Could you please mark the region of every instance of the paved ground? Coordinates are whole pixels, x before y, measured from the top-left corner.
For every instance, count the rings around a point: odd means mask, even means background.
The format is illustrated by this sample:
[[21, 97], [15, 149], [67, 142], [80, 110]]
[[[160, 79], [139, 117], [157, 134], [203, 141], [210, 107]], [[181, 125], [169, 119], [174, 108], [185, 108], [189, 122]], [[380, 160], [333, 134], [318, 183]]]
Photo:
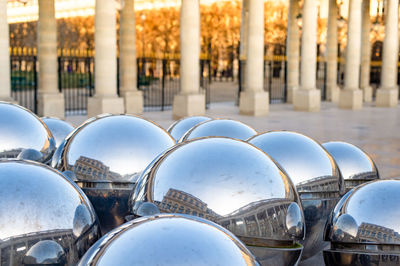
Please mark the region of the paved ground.
[[[273, 130], [293, 130], [307, 135], [323, 143], [327, 141], [338, 140], [349, 142], [358, 146], [371, 155], [376, 163], [382, 177], [387, 178], [400, 177], [400, 106], [396, 108], [378, 108], [372, 105], [366, 105], [361, 111], [339, 110], [335, 104], [323, 102], [321, 112], [315, 113], [296, 112], [292, 110], [292, 105], [286, 104], [274, 104], [270, 106], [270, 112], [268, 116], [264, 117], [252, 117], [239, 115], [238, 109], [233, 102], [222, 102], [220, 103], [213, 103], [207, 111], [208, 116], [216, 118], [232, 118], [243, 122], [253, 127], [259, 132]], [[173, 123], [171, 110], [162, 112], [145, 112], [143, 116], [154, 121], [163, 127], [166, 128]], [[84, 121], [87, 117], [79, 116], [73, 116], [66, 119], [76, 125]]]
[[238, 90], [238, 85], [237, 81], [231, 82], [233, 81], [225, 81], [221, 82], [213, 81], [210, 85], [210, 96], [211, 102], [215, 103], [216, 102], [231, 102], [235, 101], [237, 96]]

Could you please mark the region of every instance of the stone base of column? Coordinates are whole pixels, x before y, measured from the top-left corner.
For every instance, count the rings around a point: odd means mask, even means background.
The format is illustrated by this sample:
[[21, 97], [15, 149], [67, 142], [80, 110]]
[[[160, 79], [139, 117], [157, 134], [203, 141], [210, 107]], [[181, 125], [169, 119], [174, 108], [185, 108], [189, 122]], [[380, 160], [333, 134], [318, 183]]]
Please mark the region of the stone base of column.
[[316, 89], [300, 89], [295, 92], [294, 97], [293, 106], [294, 104], [294, 110], [299, 111], [313, 112], [317, 112], [320, 111], [321, 99], [321, 94], [320, 90]]
[[293, 103], [294, 94], [295, 92], [298, 88], [296, 87], [288, 87], [287, 92], [286, 102], [289, 103]]
[[95, 96], [89, 98], [88, 101], [87, 111], [88, 115], [89, 118], [101, 114], [105, 113], [116, 114], [123, 114], [124, 112], [124, 99], [117, 96], [99, 96], [95, 95]]
[[38, 115], [42, 117], [45, 116], [54, 117], [62, 119], [66, 118], [65, 117], [65, 107], [64, 94], [62, 93], [43, 93], [39, 92], [37, 98], [37, 111]]
[[0, 96], [0, 101], [2, 102], [6, 102], [14, 104], [18, 104], [18, 102], [14, 99], [13, 98], [8, 96], [7, 98], [7, 96], [3, 97]]
[[370, 103], [371, 101], [372, 103], [372, 99], [373, 91], [372, 87], [368, 86], [369, 87], [362, 88], [363, 94], [363, 98], [364, 102]]
[[340, 88], [336, 86], [334, 87], [329, 90], [327, 90], [326, 100], [329, 101], [333, 102], [334, 103], [338, 103], [339, 101]]
[[245, 91], [240, 93], [240, 97], [239, 110], [240, 114], [244, 115], [255, 116], [264, 116], [268, 114], [269, 110], [269, 93], [264, 91], [256, 91], [258, 92], [249, 91], [247, 92]]
[[398, 88], [396, 87], [392, 89], [384, 89], [382, 88], [377, 90], [376, 101], [376, 106], [379, 107], [396, 107], [398, 104]]
[[173, 119], [176, 119], [175, 120], [189, 116], [204, 115], [205, 113], [205, 106], [206, 104], [205, 99], [205, 95], [203, 94], [177, 94], [179, 95], [175, 95], [173, 102]]
[[124, 98], [125, 113], [132, 114], [142, 114], [143, 112], [143, 95], [142, 91], [127, 91], [122, 94], [123, 100]]
[[363, 92], [359, 89], [354, 89], [356, 90], [350, 89], [344, 89], [340, 91], [339, 104], [339, 108], [344, 109], [359, 110], [362, 108], [363, 100]]

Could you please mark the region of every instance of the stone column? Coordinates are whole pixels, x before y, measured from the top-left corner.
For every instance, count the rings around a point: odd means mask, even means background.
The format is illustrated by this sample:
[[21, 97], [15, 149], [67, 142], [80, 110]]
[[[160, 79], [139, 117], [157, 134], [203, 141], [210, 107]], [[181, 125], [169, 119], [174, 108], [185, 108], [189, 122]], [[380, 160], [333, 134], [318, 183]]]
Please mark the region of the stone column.
[[38, 0], [39, 6], [38, 35], [38, 50], [39, 72], [38, 108], [38, 112], [39, 116], [53, 116], [61, 118], [64, 118], [64, 98], [63, 93], [60, 93], [58, 89], [58, 74], [57, 45], [57, 27], [55, 15], [55, 9], [54, 0]]
[[[248, 6], [249, 0], [242, 0], [241, 18], [240, 33], [240, 46], [239, 51], [240, 55], [239, 56], [240, 60], [239, 62], [241, 70], [240, 73], [240, 78], [239, 82], [241, 82], [240, 86], [241, 85], [243, 85], [242, 90], [244, 90], [244, 79], [245, 75], [246, 59], [247, 39], [248, 17]], [[239, 105], [240, 98], [240, 94], [238, 94], [236, 98], [236, 105]], [[237, 92], [240, 93], [240, 91]]]
[[245, 90], [241, 92], [239, 105], [240, 113], [245, 115], [260, 116], [267, 115], [269, 110], [269, 93], [264, 91], [264, 73], [263, 69], [264, 63], [264, 0], [249, 0], [248, 5], [249, 10], [247, 30], [246, 53], [245, 84]]
[[7, 0], [0, 0], [0, 70], [1, 68], [0, 75], [0, 101], [15, 102], [11, 97], [11, 90], [10, 67], [9, 43], [9, 28], [7, 20]]
[[364, 0], [362, 8], [362, 36], [361, 59], [361, 68], [360, 87], [363, 92], [363, 98], [365, 102], [372, 102], [372, 89], [370, 85], [370, 71], [371, 55], [370, 32], [371, 28], [370, 15], [370, 0]]
[[241, 20], [240, 31], [240, 59], [244, 59], [246, 55], [247, 38], [248, 18], [248, 10], [249, 0], [242, 0]]
[[339, 103], [339, 108], [357, 110], [362, 108], [363, 97], [362, 92], [359, 88], [360, 68], [360, 63], [361, 55], [360, 51], [361, 45], [361, 32], [362, 4], [362, 0], [349, 0], [349, 7], [348, 29], [347, 38], [346, 57], [345, 72], [345, 88], [340, 92]]
[[386, 15], [385, 30], [385, 36], [383, 46], [383, 56], [381, 78], [381, 88], [377, 91], [376, 102], [377, 107], [394, 107], [398, 105], [398, 87], [397, 83], [398, 63], [399, 42], [398, 27], [398, 10], [399, 0], [387, 0], [385, 8]]
[[105, 0], [96, 0], [95, 9], [95, 95], [88, 99], [88, 118], [103, 113], [119, 114], [124, 112], [124, 103], [123, 99], [118, 97], [117, 92], [117, 81], [116, 28], [116, 10], [115, 1]]
[[182, 0], [180, 15], [180, 48], [181, 52], [180, 59], [180, 93], [174, 97], [173, 108], [173, 118], [177, 119], [188, 116], [199, 115], [204, 115], [205, 111], [205, 94], [200, 92], [200, 64], [199, 60], [200, 54], [200, 7], [199, 0]]
[[302, 21], [303, 21], [301, 45], [301, 66], [300, 89], [295, 91], [293, 102], [295, 110], [302, 111], [320, 111], [321, 94], [320, 90], [316, 88], [316, 72], [317, 50], [317, 0], [304, 0], [303, 6]]
[[287, 59], [287, 99], [286, 99], [288, 103], [293, 103], [293, 97], [294, 91], [299, 88], [299, 71], [300, 49], [300, 43], [299, 28], [297, 22], [297, 17], [299, 14], [299, 0], [290, 0], [289, 5], [288, 21], [287, 34], [287, 47], [286, 51]]
[[140, 114], [143, 110], [143, 93], [137, 89], [137, 71], [136, 48], [136, 28], [134, 6], [134, 0], [121, 0], [122, 9], [121, 7], [120, 26], [120, 96], [124, 98], [125, 113]]
[[337, 85], [337, 71], [338, 73], [337, 67], [338, 61], [337, 63], [338, 51], [338, 40], [337, 19], [338, 11], [337, 4], [336, 0], [329, 0], [329, 10], [327, 32], [327, 63], [326, 82], [327, 92], [326, 97], [328, 101], [338, 102], [339, 98], [339, 89]]

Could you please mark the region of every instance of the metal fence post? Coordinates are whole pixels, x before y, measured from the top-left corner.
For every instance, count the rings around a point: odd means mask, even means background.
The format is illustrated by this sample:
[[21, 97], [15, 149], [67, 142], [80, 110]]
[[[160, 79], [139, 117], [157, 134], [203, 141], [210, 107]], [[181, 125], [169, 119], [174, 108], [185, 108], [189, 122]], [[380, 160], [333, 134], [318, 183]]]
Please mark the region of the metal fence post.
[[33, 59], [33, 65], [34, 83], [34, 104], [33, 108], [35, 113], [37, 113], [37, 104], [38, 106], [37, 99], [38, 87], [37, 70], [37, 56], [34, 56]]
[[324, 62], [324, 72], [323, 87], [323, 96], [322, 100], [324, 101], [326, 100], [327, 88], [327, 62]]
[[119, 62], [120, 58], [118, 56], [117, 59], [117, 95], [120, 96], [120, 67]]
[[62, 90], [62, 78], [61, 71], [62, 73], [61, 68], [61, 63], [62, 63], [61, 59], [62, 53], [61, 56], [58, 56], [58, 89], [61, 94]]
[[[285, 67], [284, 72], [284, 87], [283, 98], [283, 102], [286, 103], [287, 101], [287, 81], [288, 83], [287, 77], [288, 73], [287, 68], [287, 60], [285, 60], [284, 69]], [[270, 96], [271, 98], [271, 95]]]
[[94, 85], [93, 87], [92, 73], [91, 66], [92, 60], [90, 56], [89, 57], [89, 53], [87, 57], [86, 61], [87, 60], [86, 64], [87, 66], [88, 77], [89, 89], [88, 87], [89, 96], [92, 97], [93, 95], [93, 89]]
[[164, 57], [162, 60], [162, 85], [161, 83], [162, 88], [161, 103], [161, 111], [164, 111], [165, 101], [165, 81], [166, 65], [166, 60]]
[[240, 99], [240, 94], [242, 91], [242, 81], [243, 77], [242, 79], [243, 70], [242, 65], [243, 61], [239, 59], [238, 72], [238, 93], [236, 99], [236, 104], [238, 107]]
[[273, 70], [272, 65], [273, 67], [272, 61], [269, 61], [269, 77], [268, 81], [269, 93], [270, 97], [269, 98], [269, 102], [272, 103], [272, 82], [273, 74]]

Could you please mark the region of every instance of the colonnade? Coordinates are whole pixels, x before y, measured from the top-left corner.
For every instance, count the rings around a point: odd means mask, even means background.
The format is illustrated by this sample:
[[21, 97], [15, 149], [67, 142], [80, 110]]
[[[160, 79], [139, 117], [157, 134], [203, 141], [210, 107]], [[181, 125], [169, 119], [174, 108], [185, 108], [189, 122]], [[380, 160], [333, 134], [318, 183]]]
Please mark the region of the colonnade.
[[[120, 95], [117, 94], [117, 65], [116, 6], [115, 1], [105, 0], [96, 0], [95, 17], [95, 95], [88, 100], [88, 116], [104, 113], [141, 113], [143, 109], [143, 96], [137, 87], [136, 44], [134, 0], [121, 0], [120, 48]], [[338, 11], [336, 0], [329, 0], [329, 10], [327, 32], [327, 70], [326, 74], [327, 100], [338, 103], [339, 108], [352, 109], [361, 109], [364, 101], [369, 103], [372, 99], [372, 90], [369, 82], [371, 49], [370, 40], [370, 0], [349, 0], [349, 9], [344, 88], [340, 89], [337, 83]], [[289, 0], [287, 46], [287, 103], [293, 103], [294, 110], [307, 111], [320, 111], [321, 93], [316, 87], [317, 33], [317, 0], [304, 0], [300, 10], [299, 0]], [[256, 116], [267, 115], [269, 108], [269, 95], [264, 90], [263, 60], [264, 56], [264, 0], [243, 0], [240, 53], [246, 60], [244, 89], [240, 96], [239, 110], [241, 114]], [[180, 41], [181, 45], [180, 70], [180, 92], [175, 96], [173, 104], [173, 117], [178, 118], [190, 115], [202, 115], [205, 111], [205, 96], [200, 87], [200, 5], [199, 0], [182, 0], [180, 16]], [[38, 115], [64, 117], [64, 96], [58, 91], [57, 68], [57, 39], [54, 0], [39, 0], [38, 40], [39, 80]], [[387, 0], [385, 8], [385, 36], [383, 50], [381, 85], [376, 94], [376, 105], [382, 107], [392, 107], [398, 105], [397, 71], [399, 42], [398, 27], [398, 10], [399, 0]], [[0, 100], [11, 100], [9, 46], [9, 36], [7, 20], [7, 0], [0, 0], [0, 85]], [[298, 22], [298, 17], [302, 18], [301, 37]]]
[[[371, 29], [370, 14], [370, 0], [349, 0], [349, 9], [347, 39], [345, 62], [345, 81], [344, 88], [339, 89], [337, 82], [337, 74], [338, 42], [337, 29], [338, 9], [336, 0], [329, 0], [329, 10], [327, 30], [327, 45], [326, 100], [338, 103], [339, 108], [356, 110], [362, 108], [363, 102], [372, 102], [372, 89], [370, 85], [370, 66], [371, 54], [370, 33]], [[317, 0], [304, 0], [301, 13], [297, 7], [299, 0], [290, 0], [288, 19], [288, 42], [287, 49], [288, 71], [288, 87], [287, 102], [294, 102], [294, 110], [311, 111], [319, 111], [321, 98], [316, 96], [315, 85], [316, 39], [315, 39], [317, 20]], [[393, 107], [398, 105], [398, 96], [397, 75], [399, 42], [398, 29], [398, 12], [399, 0], [387, 0], [385, 8], [385, 33], [381, 79], [381, 88], [377, 89], [376, 100], [376, 107]], [[297, 38], [298, 25], [295, 19], [301, 14], [302, 20], [301, 53], [301, 63], [299, 67], [299, 57], [296, 53], [298, 49], [292, 38]], [[300, 66], [301, 72], [299, 78], [297, 72]]]
[[7, 0], [0, 0], [0, 70], [1, 68], [0, 75], [0, 101], [12, 101], [11, 96], [11, 83], [10, 70], [9, 47], [9, 29], [7, 19]]

